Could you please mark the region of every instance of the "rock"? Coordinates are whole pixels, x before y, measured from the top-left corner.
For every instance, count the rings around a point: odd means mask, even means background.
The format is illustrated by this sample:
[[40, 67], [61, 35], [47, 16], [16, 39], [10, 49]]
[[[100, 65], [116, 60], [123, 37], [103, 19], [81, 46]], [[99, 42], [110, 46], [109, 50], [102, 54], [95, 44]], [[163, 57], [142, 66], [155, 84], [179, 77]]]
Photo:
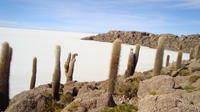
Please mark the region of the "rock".
[[188, 67], [191, 74], [192, 73], [198, 71], [200, 71], [200, 63], [196, 61], [192, 61], [194, 62], [190, 63]]
[[147, 95], [139, 101], [138, 107], [139, 111], [137, 112], [200, 112], [200, 110], [198, 106], [196, 105], [190, 104], [190, 102], [180, 97], [182, 96], [175, 94], [163, 94], [161, 95], [154, 95], [156, 96], [151, 95]]
[[44, 112], [45, 110], [45, 106], [46, 100], [44, 96], [42, 95], [45, 93], [50, 93], [51, 91], [50, 87], [48, 86], [50, 85], [43, 85], [36, 88], [35, 88], [31, 90], [23, 92], [13, 98], [10, 102], [9, 106], [6, 110], [6, 112]]
[[[91, 83], [84, 85], [79, 91], [77, 97], [76, 95], [76, 99], [70, 104], [65, 107], [62, 112], [68, 112], [69, 108], [71, 108], [71, 105], [72, 107], [74, 103], [79, 103], [79, 106], [77, 106], [77, 109], [80, 108], [84, 108], [88, 111], [94, 112], [98, 112], [104, 108], [105, 108], [105, 104], [106, 104], [105, 102], [107, 97], [105, 93], [98, 89], [97, 84], [98, 83]], [[72, 112], [76, 112], [78, 111], [76, 110]], [[80, 112], [82, 112], [81, 110]]]
[[139, 98], [145, 97], [147, 95], [151, 94], [151, 92], [155, 92], [155, 94], [167, 94], [175, 91], [174, 89], [175, 83], [172, 77], [170, 76], [164, 75], [161, 75], [153, 77], [151, 79], [145, 80], [141, 82], [140, 81], [139, 88], [137, 94]]

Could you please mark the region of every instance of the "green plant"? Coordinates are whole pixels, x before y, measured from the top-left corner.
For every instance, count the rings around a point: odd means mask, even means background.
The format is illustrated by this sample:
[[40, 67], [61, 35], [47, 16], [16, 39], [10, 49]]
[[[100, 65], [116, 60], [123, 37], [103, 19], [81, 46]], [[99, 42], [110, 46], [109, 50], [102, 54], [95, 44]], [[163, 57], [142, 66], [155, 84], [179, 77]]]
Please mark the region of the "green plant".
[[73, 102], [73, 103], [69, 105], [71, 106], [66, 109], [71, 112], [72, 111], [76, 111], [77, 110], [79, 106], [81, 106], [80, 102]]
[[200, 41], [197, 46], [195, 54], [195, 58], [196, 60], [200, 59]]
[[185, 86], [181, 88], [187, 91], [187, 92], [191, 92], [196, 90], [198, 88], [191, 86]]
[[116, 95], [125, 96], [125, 98], [131, 98], [137, 96], [138, 86], [139, 88], [139, 82], [137, 81], [128, 81], [126, 82], [118, 82], [116, 85], [115, 93]]
[[134, 67], [136, 63], [136, 57], [134, 53], [133, 54], [133, 49], [131, 49], [130, 52], [128, 60], [127, 68], [125, 72], [125, 77], [128, 77], [133, 75], [134, 73]]
[[119, 63], [121, 48], [121, 41], [118, 39], [116, 39], [113, 43], [112, 53], [111, 58], [110, 64], [109, 75], [108, 90], [108, 95], [107, 104], [105, 104], [109, 107], [112, 107], [116, 105], [113, 99], [113, 96], [112, 95], [114, 94], [115, 84], [117, 76]]
[[182, 58], [183, 52], [182, 51], [178, 51], [178, 54], [176, 64], [176, 69], [182, 68], [181, 67], [182, 62]]
[[66, 82], [69, 82], [73, 80], [73, 76], [75, 61], [76, 61], [75, 57], [79, 55], [76, 53], [73, 54], [69, 53], [68, 56], [67, 60], [64, 65], [66, 78], [67, 78]]
[[191, 47], [190, 52], [189, 58], [190, 60], [194, 59], [194, 49], [192, 48]]
[[119, 105], [118, 105], [114, 107], [108, 107], [102, 110], [101, 112], [137, 112], [138, 110], [139, 109], [135, 106], [128, 104], [121, 104]]
[[183, 69], [185, 70], [181, 70], [179, 74], [181, 76], [186, 76], [190, 75], [190, 73], [188, 69]]
[[139, 85], [140, 81], [142, 81], [146, 79], [149, 79], [153, 76], [147, 75], [141, 75], [137, 76], [130, 80], [127, 80], [123, 82], [121, 81], [122, 82], [117, 82], [115, 92], [116, 95], [125, 96], [125, 98], [129, 98], [136, 97], [137, 95]]
[[60, 46], [56, 46], [55, 55], [55, 66], [53, 75], [52, 86], [52, 93], [53, 97], [55, 100], [59, 100], [59, 95], [60, 81], [61, 72], [60, 69], [60, 62], [61, 48]]
[[46, 92], [41, 95], [45, 98], [45, 111], [48, 112], [61, 112], [64, 107], [64, 104], [62, 104], [54, 100], [53, 99], [52, 95], [50, 93]]
[[[67, 79], [69, 68], [69, 66], [71, 58], [71, 53], [69, 53], [66, 61], [64, 65], [65, 73], [66, 79]], [[66, 82], [67, 82], [67, 81], [66, 80]]]
[[169, 66], [170, 56], [171, 55], [167, 55], [166, 62], [166, 67]]
[[33, 59], [32, 71], [32, 75], [31, 79], [30, 88], [31, 89], [35, 88], [36, 77], [37, 67], [37, 58], [35, 56]]
[[12, 58], [12, 49], [9, 45], [8, 42], [4, 42], [2, 45], [2, 47], [0, 55], [1, 55], [0, 58], [0, 111], [4, 111], [7, 107], [9, 103], [9, 83], [10, 69], [10, 65]]
[[156, 91], [149, 91], [149, 95], [156, 95], [157, 94]]
[[134, 73], [138, 62], [140, 49], [140, 45], [138, 44], [136, 44], [135, 53], [134, 52], [135, 56], [135, 60], [136, 60], [134, 65], [133, 68], [133, 73]]
[[154, 66], [153, 74], [156, 76], [156, 75], [160, 75], [160, 74], [162, 67], [163, 61], [164, 49], [164, 45], [165, 37], [160, 37], [158, 41], [158, 44], [156, 54]]
[[60, 97], [60, 101], [65, 104], [68, 104], [74, 100], [73, 96], [69, 93], [65, 94], [62, 94]]
[[200, 77], [200, 76], [192, 76], [187, 80], [191, 83], [193, 83], [197, 81]]
[[136, 64], [138, 62], [140, 49], [140, 45], [138, 44], [136, 44], [135, 52], [136, 58]]

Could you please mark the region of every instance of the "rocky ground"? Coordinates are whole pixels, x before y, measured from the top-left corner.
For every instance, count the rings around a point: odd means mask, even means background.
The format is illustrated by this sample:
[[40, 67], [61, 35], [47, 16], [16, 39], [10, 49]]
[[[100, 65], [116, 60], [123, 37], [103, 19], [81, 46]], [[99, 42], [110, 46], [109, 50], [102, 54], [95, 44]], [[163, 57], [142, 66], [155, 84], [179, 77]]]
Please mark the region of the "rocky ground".
[[143, 46], [151, 47], [152, 48], [156, 48], [157, 46], [157, 41], [160, 36], [164, 36], [168, 37], [165, 42], [166, 44], [165, 48], [170, 50], [174, 50], [177, 51], [180, 43], [180, 41], [183, 45], [184, 52], [189, 52], [191, 48], [194, 48], [200, 40], [200, 34], [186, 35], [179, 36], [171, 34], [155, 34], [146, 32], [130, 31], [111, 31], [107, 33], [100, 34], [93, 36], [82, 38], [84, 40], [92, 40], [106, 42], [113, 42], [115, 39], [119, 38], [124, 43], [133, 45], [138, 44], [139, 44]]
[[95, 82], [76, 82], [76, 81], [61, 85], [60, 92], [60, 101], [53, 101], [51, 93], [51, 84], [42, 85], [34, 89], [27, 91], [25, 91], [17, 95], [12, 99], [11, 98], [10, 104], [6, 111], [7, 112], [137, 112], [135, 111], [142, 112], [200, 112], [200, 61], [190, 60], [192, 61], [183, 61], [182, 67], [176, 71], [174, 62], [169, 66], [163, 68], [161, 75], [157, 76], [152, 76], [152, 70], [146, 71], [142, 73], [137, 73], [133, 76], [128, 78], [124, 78], [123, 76], [119, 76], [117, 82], [114, 98], [118, 106], [111, 108], [106, 108], [105, 104], [107, 92], [107, 81]]

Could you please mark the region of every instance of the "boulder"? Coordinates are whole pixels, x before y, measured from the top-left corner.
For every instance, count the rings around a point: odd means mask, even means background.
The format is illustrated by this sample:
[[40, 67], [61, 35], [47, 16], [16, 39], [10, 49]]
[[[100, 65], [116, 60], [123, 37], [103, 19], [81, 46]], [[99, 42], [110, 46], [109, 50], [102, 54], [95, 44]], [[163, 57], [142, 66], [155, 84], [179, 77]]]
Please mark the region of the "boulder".
[[171, 93], [175, 91], [174, 87], [175, 85], [175, 81], [174, 83], [173, 77], [165, 75], [160, 75], [158, 76], [153, 77], [150, 79], [145, 80], [141, 82], [140, 81], [139, 88], [137, 94], [139, 98], [142, 98], [146, 96], [147, 95], [151, 94], [152, 91], [155, 94], [166, 94]]

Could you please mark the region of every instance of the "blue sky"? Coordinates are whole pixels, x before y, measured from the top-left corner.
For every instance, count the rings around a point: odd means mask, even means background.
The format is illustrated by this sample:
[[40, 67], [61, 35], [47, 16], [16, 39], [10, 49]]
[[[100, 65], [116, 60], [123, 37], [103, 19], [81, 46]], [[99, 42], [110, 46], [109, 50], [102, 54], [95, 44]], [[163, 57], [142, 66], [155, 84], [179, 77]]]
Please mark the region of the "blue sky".
[[23, 28], [35, 29], [56, 30], [78, 32], [99, 33], [106, 32], [110, 30], [121, 30], [130, 31], [134, 30], [139, 31], [143, 31], [155, 33], [171, 33], [180, 35], [183, 34], [193, 34], [200, 33], [200, 0], [0, 0], [0, 27]]

